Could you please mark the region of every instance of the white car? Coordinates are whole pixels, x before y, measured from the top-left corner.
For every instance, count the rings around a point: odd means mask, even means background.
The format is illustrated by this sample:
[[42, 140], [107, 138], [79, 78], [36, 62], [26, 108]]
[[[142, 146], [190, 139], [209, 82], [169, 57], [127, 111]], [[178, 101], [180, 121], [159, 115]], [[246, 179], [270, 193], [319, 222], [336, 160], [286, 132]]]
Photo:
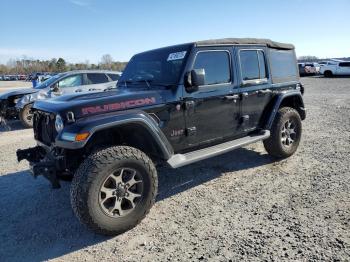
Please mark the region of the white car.
[[330, 60], [323, 64], [322, 65], [320, 69], [320, 74], [324, 75], [326, 77], [331, 77], [337, 75], [350, 75], [350, 61]]
[[71, 71], [55, 75], [33, 88], [18, 89], [3, 93], [0, 94], [0, 117], [7, 119], [20, 119], [25, 127], [32, 127], [33, 123], [33, 116], [31, 112], [31, 107], [35, 101], [40, 100], [49, 99], [58, 96], [83, 92], [100, 92], [116, 88], [116, 84], [122, 73], [118, 72], [97, 70], [80, 70], [78, 71]]

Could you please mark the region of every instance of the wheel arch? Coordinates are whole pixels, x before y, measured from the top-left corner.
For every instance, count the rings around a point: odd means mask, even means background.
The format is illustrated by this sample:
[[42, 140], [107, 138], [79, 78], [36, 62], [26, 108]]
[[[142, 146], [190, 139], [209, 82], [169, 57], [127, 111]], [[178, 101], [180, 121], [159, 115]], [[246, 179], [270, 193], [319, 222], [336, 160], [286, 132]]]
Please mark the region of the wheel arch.
[[[86, 153], [90, 153], [98, 148], [117, 145], [127, 145], [138, 149], [159, 159], [167, 160], [174, 154], [173, 149], [163, 132], [159, 128], [157, 123], [146, 113], [141, 111], [142, 112], [132, 112], [109, 116], [102, 116], [89, 119], [89, 117], [83, 121], [79, 121], [72, 125], [67, 126], [56, 141], [56, 146], [69, 149], [83, 149]], [[65, 141], [63, 137], [63, 133], [71, 133], [75, 134], [82, 133], [90, 133], [86, 140], [79, 142], [75, 142]]]
[[334, 74], [333, 70], [331, 69], [326, 69], [323, 74], [325, 76], [333, 76]]
[[295, 92], [291, 92], [280, 94], [267, 105], [264, 111], [263, 118], [263, 123], [264, 129], [270, 130], [277, 113], [280, 108], [285, 107], [290, 107], [296, 109], [303, 121], [306, 117], [306, 113], [302, 96], [300, 92], [299, 91]]
[[173, 153], [167, 144], [168, 142], [154, 134], [151, 128], [146, 124], [140, 121], [128, 121], [128, 122], [112, 125], [108, 127], [97, 129], [90, 137], [85, 146], [86, 150], [91, 151], [95, 148], [106, 146], [119, 145], [129, 146], [140, 150], [145, 153], [151, 157], [167, 160]]

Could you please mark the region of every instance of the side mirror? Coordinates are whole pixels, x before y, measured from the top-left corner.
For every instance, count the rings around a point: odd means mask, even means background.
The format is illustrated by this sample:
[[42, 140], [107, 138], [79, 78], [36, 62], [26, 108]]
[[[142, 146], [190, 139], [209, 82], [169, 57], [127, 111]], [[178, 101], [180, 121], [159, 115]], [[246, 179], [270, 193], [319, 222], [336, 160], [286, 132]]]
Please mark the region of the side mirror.
[[202, 69], [194, 69], [189, 72], [188, 71], [185, 75], [185, 83], [186, 91], [190, 93], [193, 92], [197, 91], [199, 86], [201, 86], [205, 84], [205, 71], [202, 67]]
[[58, 82], [56, 83], [52, 86], [51, 87], [50, 89], [54, 92], [59, 92], [59, 89]]

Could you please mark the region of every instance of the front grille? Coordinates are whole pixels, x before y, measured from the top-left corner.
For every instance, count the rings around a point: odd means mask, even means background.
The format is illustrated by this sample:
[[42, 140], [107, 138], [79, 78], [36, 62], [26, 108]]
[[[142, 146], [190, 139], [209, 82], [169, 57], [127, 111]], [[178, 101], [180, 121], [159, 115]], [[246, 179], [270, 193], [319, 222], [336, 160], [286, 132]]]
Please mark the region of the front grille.
[[51, 145], [55, 140], [56, 135], [57, 137], [57, 132], [55, 128], [55, 116], [54, 114], [41, 111], [35, 111], [34, 114], [33, 123], [34, 135], [35, 139], [47, 145]]

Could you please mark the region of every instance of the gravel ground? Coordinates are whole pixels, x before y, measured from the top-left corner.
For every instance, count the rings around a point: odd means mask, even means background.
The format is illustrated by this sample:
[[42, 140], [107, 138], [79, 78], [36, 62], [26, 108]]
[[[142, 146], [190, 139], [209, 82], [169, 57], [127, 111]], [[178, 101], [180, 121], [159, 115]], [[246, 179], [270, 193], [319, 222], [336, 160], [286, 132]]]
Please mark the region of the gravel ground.
[[29, 176], [27, 163], [16, 163], [15, 151], [34, 144], [31, 130], [21, 130], [18, 123], [13, 123], [14, 130], [0, 133], [0, 261], [39, 261], [43, 260], [70, 261], [92, 260], [97, 261], [230, 261], [248, 260], [283, 261], [350, 261], [350, 170], [349, 166], [350, 144], [350, 78], [327, 79], [315, 77], [302, 79], [306, 87], [305, 101], [308, 111], [307, 120], [303, 122], [303, 137], [298, 152], [289, 159], [278, 162], [268, 156], [260, 143], [208, 160], [175, 170], [163, 169], [159, 171], [160, 187], [158, 200], [148, 216], [136, 228], [116, 237], [109, 238], [93, 234], [87, 230], [76, 220], [70, 207], [69, 194], [69, 183], [64, 183], [62, 190], [52, 190], [47, 181], [40, 177], [35, 181]]

